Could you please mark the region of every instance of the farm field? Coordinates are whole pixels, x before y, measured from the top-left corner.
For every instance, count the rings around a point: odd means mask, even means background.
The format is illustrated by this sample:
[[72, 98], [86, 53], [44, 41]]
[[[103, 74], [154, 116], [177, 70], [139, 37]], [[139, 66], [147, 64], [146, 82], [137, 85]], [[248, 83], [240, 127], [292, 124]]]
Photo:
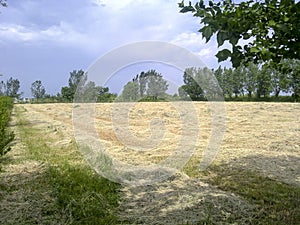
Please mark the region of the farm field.
[[[89, 224], [82, 219], [86, 215], [98, 214], [97, 207], [110, 209], [100, 213], [105, 220], [93, 224], [245, 224], [296, 224], [300, 219], [300, 103], [225, 103], [226, 111], [226, 130], [218, 153], [212, 164], [205, 171], [199, 172], [199, 165], [207, 146], [212, 131], [211, 110], [208, 103], [195, 101], [194, 105], [199, 121], [199, 134], [194, 153], [184, 168], [166, 180], [149, 185], [136, 187], [115, 184], [104, 179], [100, 179], [88, 166], [77, 147], [73, 129], [72, 112], [73, 108], [83, 106], [70, 104], [33, 104], [15, 105], [11, 129], [16, 133], [16, 140], [12, 149], [1, 161], [2, 167], [0, 174], [0, 224], [80, 224]], [[164, 125], [164, 132], [160, 141], [156, 143], [157, 137], [150, 147], [151, 151], [135, 150], [135, 143], [128, 139], [124, 140], [117, 134], [118, 124], [124, 124], [123, 117], [119, 117], [118, 104], [128, 103], [100, 104], [96, 105], [95, 119], [96, 129], [102, 145], [109, 154], [118, 160], [136, 166], [145, 166], [154, 165], [168, 158], [176, 148], [182, 135], [180, 124], [181, 118], [172, 103], [135, 103], [127, 114], [129, 129], [141, 143], [152, 135], [149, 124], [159, 118]], [[97, 194], [98, 185], [95, 190], [86, 190], [89, 194], [84, 200], [64, 197], [62, 202], [57, 203], [60, 194], [55, 192], [72, 192], [72, 182], [65, 183], [57, 177], [70, 179], [69, 173], [73, 174], [76, 182], [82, 188], [90, 183], [110, 186], [109, 190], [105, 190], [100, 198]], [[84, 212], [76, 209], [91, 204], [96, 204], [92, 211]], [[82, 179], [75, 179], [82, 172]], [[63, 189], [58, 189], [59, 184], [63, 183]], [[94, 200], [87, 201], [92, 195]], [[106, 193], [110, 196], [105, 200]], [[91, 177], [89, 181], [83, 179]]]

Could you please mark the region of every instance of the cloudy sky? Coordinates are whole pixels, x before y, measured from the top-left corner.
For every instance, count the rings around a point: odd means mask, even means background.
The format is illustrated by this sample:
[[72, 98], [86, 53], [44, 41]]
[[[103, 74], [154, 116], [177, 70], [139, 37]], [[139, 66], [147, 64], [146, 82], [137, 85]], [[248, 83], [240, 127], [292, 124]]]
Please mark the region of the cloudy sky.
[[[19, 79], [21, 83], [21, 89], [24, 93], [24, 97], [31, 97], [30, 86], [36, 80], [41, 80], [49, 94], [55, 94], [60, 91], [61, 87], [67, 85], [70, 71], [82, 69], [86, 71], [95, 60], [114, 49], [130, 43], [144, 41], [162, 41], [174, 44], [187, 49], [198, 55], [203, 62], [210, 68], [216, 68], [218, 64], [215, 55], [217, 51], [217, 45], [214, 40], [206, 44], [198, 30], [199, 26], [199, 18], [193, 18], [191, 14], [179, 14], [178, 0], [66, 0], [62, 1], [54, 0], [7, 0], [8, 8], [0, 8], [0, 71], [3, 75], [0, 79], [5, 80], [11, 77]], [[110, 87], [115, 93], [114, 87]]]

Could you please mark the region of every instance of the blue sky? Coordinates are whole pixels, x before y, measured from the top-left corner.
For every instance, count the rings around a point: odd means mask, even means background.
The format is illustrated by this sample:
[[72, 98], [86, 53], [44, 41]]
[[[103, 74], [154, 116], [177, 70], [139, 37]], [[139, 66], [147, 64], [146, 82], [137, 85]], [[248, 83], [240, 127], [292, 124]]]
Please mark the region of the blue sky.
[[[21, 91], [24, 92], [24, 97], [31, 97], [30, 86], [36, 80], [41, 80], [46, 89], [47, 93], [54, 94], [60, 91], [61, 87], [67, 85], [70, 71], [82, 69], [86, 70], [98, 58], [117, 47], [135, 42], [146, 41], [162, 41], [171, 43], [187, 49], [198, 55], [208, 68], [216, 68], [218, 64], [215, 55], [217, 51], [217, 45], [215, 40], [206, 44], [198, 30], [199, 30], [199, 19], [192, 17], [192, 14], [181, 14], [177, 4], [180, 0], [67, 0], [61, 1], [55, 0], [7, 0], [8, 8], [0, 8], [0, 74], [5, 75], [0, 78], [4, 81], [10, 77], [18, 78], [21, 83]], [[117, 92], [123, 81], [117, 82], [115, 78], [111, 80], [119, 84], [114, 87], [114, 82], [110, 82], [110, 90]], [[140, 67], [136, 67], [136, 71], [128, 75], [128, 81], [139, 72]], [[165, 72], [172, 71], [168, 67]], [[171, 76], [160, 71], [165, 76]]]

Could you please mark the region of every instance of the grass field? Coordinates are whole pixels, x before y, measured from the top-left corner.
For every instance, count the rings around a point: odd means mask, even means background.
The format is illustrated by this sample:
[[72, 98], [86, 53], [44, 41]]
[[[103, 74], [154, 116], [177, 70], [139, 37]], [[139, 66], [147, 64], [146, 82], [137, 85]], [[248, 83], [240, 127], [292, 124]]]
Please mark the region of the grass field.
[[[71, 104], [37, 104], [15, 105], [11, 128], [16, 134], [16, 139], [11, 151], [0, 160], [2, 167], [0, 185], [0, 224], [283, 224], [297, 224], [300, 220], [300, 104], [292, 103], [226, 103], [226, 131], [217, 156], [211, 165], [203, 172], [199, 172], [199, 165], [208, 143], [211, 133], [211, 110], [208, 103], [196, 102], [195, 105], [200, 131], [194, 154], [184, 168], [168, 179], [155, 184], [139, 187], [120, 185], [101, 177], [89, 167], [78, 149], [74, 135], [72, 116], [73, 107], [81, 107]], [[149, 124], [156, 118], [160, 118], [164, 125], [164, 134], [159, 142], [152, 142], [151, 151], [136, 151], [133, 146], [137, 143], [123, 142], [117, 132], [116, 124], [124, 122], [117, 115], [122, 113], [117, 104], [97, 104], [95, 116], [96, 131], [104, 148], [117, 160], [137, 166], [153, 165], [168, 158], [178, 144], [182, 134], [180, 123], [181, 118], [172, 103], [136, 103], [127, 114], [129, 129], [141, 142], [152, 136]]]

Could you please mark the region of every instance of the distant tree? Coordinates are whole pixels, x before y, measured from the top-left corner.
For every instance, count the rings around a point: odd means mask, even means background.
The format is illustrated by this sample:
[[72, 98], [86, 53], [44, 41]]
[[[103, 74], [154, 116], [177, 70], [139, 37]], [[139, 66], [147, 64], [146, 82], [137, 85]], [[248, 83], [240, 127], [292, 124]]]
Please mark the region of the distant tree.
[[193, 67], [189, 68], [186, 68], [184, 72], [183, 79], [184, 85], [181, 86], [182, 90], [188, 95], [191, 100], [204, 100], [205, 98], [203, 89], [200, 87], [201, 77], [202, 71], [201, 73], [201, 68], [198, 68]]
[[228, 99], [232, 99], [233, 91], [233, 69], [231, 68], [224, 68], [224, 83], [225, 83], [223, 91], [226, 96], [230, 98]]
[[289, 90], [291, 91], [295, 101], [298, 101], [300, 96], [300, 60], [292, 59], [285, 59], [281, 61], [280, 64], [281, 73], [286, 75], [286, 78], [288, 82]]
[[166, 80], [163, 78], [161, 74], [154, 70], [150, 70], [146, 72], [143, 71], [139, 74], [134, 77], [131, 82], [129, 82], [124, 86], [121, 97], [120, 96], [119, 100], [124, 101], [136, 101], [143, 98], [148, 99], [157, 100], [159, 96], [160, 97], [166, 97], [166, 92], [168, 88], [168, 84]]
[[150, 71], [146, 72], [147, 82], [147, 90], [146, 92], [148, 96], [154, 98], [152, 99], [156, 99], [159, 97], [164, 97], [165, 94], [168, 89], [168, 85], [166, 80], [163, 79], [162, 75], [154, 70], [148, 70]]
[[72, 70], [74, 71], [70, 72], [70, 76], [68, 82], [69, 86], [67, 87], [62, 87], [61, 92], [62, 98], [66, 99], [64, 100], [70, 102], [74, 100], [74, 98], [78, 85], [80, 85], [84, 86], [86, 81], [87, 81], [87, 77], [84, 71], [82, 70], [76, 71], [78, 70]]
[[232, 77], [232, 91], [234, 94], [236, 99], [240, 94], [244, 95], [244, 89], [243, 91], [245, 75], [245, 70], [244, 66], [240, 65], [242, 66], [240, 66], [233, 70]]
[[74, 93], [71, 89], [70, 87], [62, 87], [61, 90], [61, 99], [62, 97], [63, 101], [72, 102], [74, 98]]
[[135, 76], [137, 77], [133, 78], [133, 82], [137, 82], [138, 84], [139, 90], [139, 94], [141, 98], [146, 94], [148, 78], [148, 73], [146, 73], [143, 71], [139, 74]]
[[137, 101], [139, 98], [140, 93], [139, 90], [139, 83], [136, 81], [131, 81], [133, 82], [129, 82], [124, 86], [121, 97], [122, 99], [122, 101]]
[[46, 91], [44, 86], [43, 86], [41, 81], [39, 80], [37, 80], [31, 84], [31, 90], [32, 96], [38, 100], [39, 99], [41, 99], [45, 97]]
[[212, 71], [214, 72], [214, 76], [215, 76], [218, 82], [221, 89], [223, 90], [225, 85], [223, 73], [223, 70], [221, 66], [219, 66], [218, 69]]
[[4, 82], [2, 80], [0, 83], [0, 96], [3, 95], [4, 95], [4, 91], [3, 90], [4, 86]]
[[[188, 5], [185, 5], [183, 0], [179, 5], [182, 13], [192, 12], [194, 16], [200, 18], [200, 22], [203, 26], [199, 31], [206, 40], [207, 43], [215, 33], [216, 35], [219, 48], [227, 41], [233, 48], [220, 50], [216, 55], [219, 62], [230, 58], [234, 68], [238, 67], [242, 61], [259, 63], [271, 60], [278, 63], [283, 59], [300, 59], [300, 19], [299, 15], [300, 7], [300, 2], [293, 0], [266, 0], [256, 1], [252, 0], [236, 2], [232, 0], [218, 1], [208, 1], [200, 0], [193, 7], [190, 0]], [[248, 43], [243, 46], [239, 40], [248, 40]]]
[[257, 98], [259, 98], [262, 96], [265, 98], [269, 96], [272, 91], [271, 74], [267, 66], [263, 66], [259, 71], [256, 78], [256, 88]]
[[246, 93], [247, 91], [248, 98], [251, 98], [256, 89], [256, 82], [259, 71], [258, 65], [253, 63], [248, 63], [248, 66], [244, 69], [246, 69], [246, 75], [244, 81], [244, 86]]
[[20, 88], [20, 81], [17, 79], [13, 79], [11, 76], [6, 82], [5, 84], [4, 82], [4, 95], [8, 96], [12, 98], [16, 98], [18, 99], [22, 94], [23, 93], [18, 93]]
[[95, 101], [100, 102], [112, 102], [117, 98], [117, 94], [111, 93], [109, 91], [109, 87], [106, 87], [98, 86], [96, 87], [97, 93], [97, 100]]
[[82, 70], [78, 70], [80, 71], [72, 70], [74, 71], [70, 72], [70, 77], [68, 82], [69, 86], [74, 93], [75, 93], [77, 88], [80, 83], [80, 81], [83, 86], [87, 80], [87, 76], [85, 76], [85, 72]]
[[91, 81], [89, 81], [84, 85], [80, 87], [80, 93], [77, 97], [76, 101], [89, 102], [112, 102], [116, 98], [116, 94], [109, 93], [109, 88], [107, 87], [97, 86], [95, 82]]
[[281, 92], [283, 92], [287, 93], [289, 88], [288, 82], [287, 75], [281, 72], [280, 72], [278, 64], [275, 64], [270, 62], [264, 65], [266, 70], [267, 70], [271, 77], [271, 87], [272, 91], [274, 94], [275, 98], [278, 98]]
[[178, 90], [178, 94], [180, 99], [183, 100], [191, 100], [189, 97], [189, 96], [185, 90], [184, 85], [183, 85], [179, 87]]

